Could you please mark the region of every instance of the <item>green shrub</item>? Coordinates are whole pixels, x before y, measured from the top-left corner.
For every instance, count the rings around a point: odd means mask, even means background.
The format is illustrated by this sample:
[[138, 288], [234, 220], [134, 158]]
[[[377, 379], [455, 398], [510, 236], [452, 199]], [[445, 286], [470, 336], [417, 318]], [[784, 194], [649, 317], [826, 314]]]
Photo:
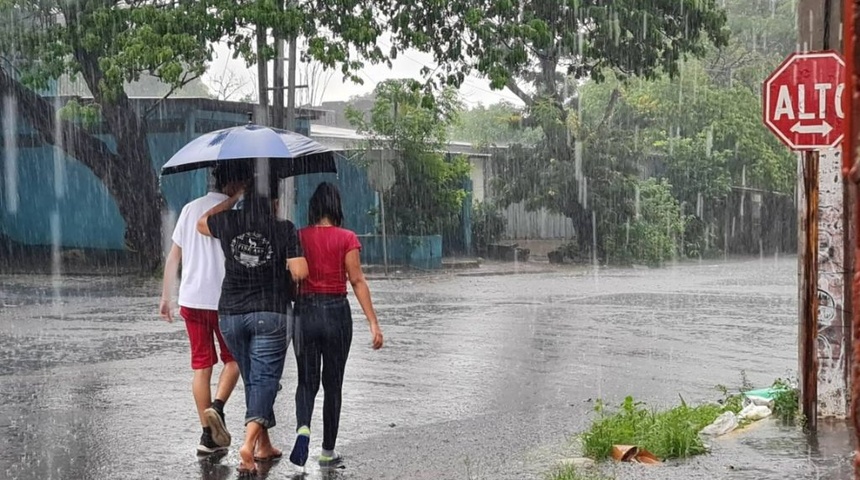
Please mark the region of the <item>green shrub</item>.
[[477, 201], [473, 206], [472, 213], [472, 222], [473, 242], [476, 252], [480, 255], [486, 254], [488, 245], [494, 243], [500, 239], [506, 228], [506, 219], [499, 211], [498, 207], [493, 203]]
[[610, 257], [621, 263], [643, 263], [651, 265], [659, 265], [677, 256], [679, 242], [683, 238], [686, 221], [682, 215], [678, 201], [672, 196], [671, 187], [665, 180], [648, 179], [638, 182], [639, 194], [639, 215], [625, 222], [618, 223], [607, 237], [605, 250]]
[[773, 415], [785, 423], [792, 424], [800, 417], [799, 406], [799, 390], [793, 386], [788, 380], [778, 379], [773, 383], [772, 387], [778, 390], [773, 399]]

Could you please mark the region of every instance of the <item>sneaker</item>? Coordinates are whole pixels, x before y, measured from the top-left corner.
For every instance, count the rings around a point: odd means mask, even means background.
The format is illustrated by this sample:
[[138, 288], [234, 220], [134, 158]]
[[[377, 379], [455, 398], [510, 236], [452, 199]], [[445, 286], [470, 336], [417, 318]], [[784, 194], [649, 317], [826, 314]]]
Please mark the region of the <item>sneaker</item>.
[[290, 455], [290, 461], [295, 465], [302, 467], [305, 465], [308, 457], [309, 445], [310, 437], [306, 435], [297, 435], [293, 449]]
[[225, 446], [221, 446], [216, 443], [208, 432], [204, 432], [201, 436], [197, 451], [199, 455], [207, 455], [222, 451], [228, 450]]
[[342, 456], [334, 450], [330, 455], [321, 454], [318, 461], [321, 468], [328, 468], [338, 466], [342, 461]]
[[227, 447], [231, 444], [231, 436], [226, 427], [224, 419], [225, 419], [223, 412], [221, 412], [211, 407], [204, 410], [204, 415], [212, 432], [212, 439], [218, 446]]

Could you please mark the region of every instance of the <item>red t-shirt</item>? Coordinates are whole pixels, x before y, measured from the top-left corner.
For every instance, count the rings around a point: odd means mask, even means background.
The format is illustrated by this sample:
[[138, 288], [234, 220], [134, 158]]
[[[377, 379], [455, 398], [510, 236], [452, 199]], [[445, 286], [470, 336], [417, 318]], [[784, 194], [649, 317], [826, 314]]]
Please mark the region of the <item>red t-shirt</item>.
[[347, 273], [345, 266], [345, 257], [348, 252], [355, 249], [361, 249], [361, 245], [355, 233], [349, 230], [332, 226], [310, 226], [299, 230], [299, 236], [309, 268], [309, 276], [301, 283], [301, 293], [346, 294]]

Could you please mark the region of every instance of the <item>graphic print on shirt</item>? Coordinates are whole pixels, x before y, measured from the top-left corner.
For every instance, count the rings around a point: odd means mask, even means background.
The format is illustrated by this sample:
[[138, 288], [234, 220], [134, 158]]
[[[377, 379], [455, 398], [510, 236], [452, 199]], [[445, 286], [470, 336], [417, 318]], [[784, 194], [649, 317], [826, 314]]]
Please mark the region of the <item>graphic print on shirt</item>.
[[234, 259], [240, 264], [249, 268], [254, 268], [268, 264], [271, 260], [274, 252], [270, 241], [264, 236], [257, 232], [244, 232], [231, 240], [231, 251]]

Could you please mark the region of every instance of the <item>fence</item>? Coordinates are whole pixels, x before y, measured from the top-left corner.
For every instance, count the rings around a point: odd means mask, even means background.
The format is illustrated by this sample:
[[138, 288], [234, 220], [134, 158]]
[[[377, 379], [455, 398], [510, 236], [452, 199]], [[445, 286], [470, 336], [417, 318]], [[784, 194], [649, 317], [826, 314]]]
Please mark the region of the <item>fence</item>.
[[506, 230], [504, 235], [505, 239], [563, 239], [572, 238], [575, 233], [572, 221], [568, 218], [558, 214], [552, 213], [545, 209], [534, 211], [528, 211], [523, 203], [516, 203], [509, 206], [501, 212], [507, 221]]

